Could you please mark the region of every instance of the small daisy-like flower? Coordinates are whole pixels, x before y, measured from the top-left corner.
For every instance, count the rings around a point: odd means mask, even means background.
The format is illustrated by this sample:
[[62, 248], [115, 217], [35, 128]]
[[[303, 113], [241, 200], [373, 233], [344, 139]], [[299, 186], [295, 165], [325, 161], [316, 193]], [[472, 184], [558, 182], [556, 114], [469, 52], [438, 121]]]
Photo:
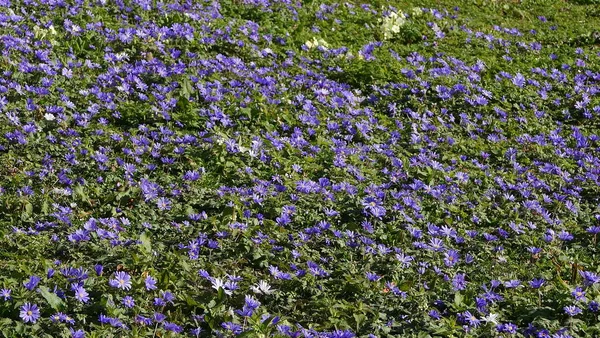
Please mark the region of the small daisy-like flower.
[[583, 301], [586, 299], [585, 296], [586, 294], [581, 287], [577, 287], [571, 294], [577, 301]]
[[25, 303], [20, 309], [20, 318], [26, 323], [36, 323], [37, 321], [40, 317], [40, 312], [36, 304]]
[[252, 291], [255, 293], [268, 295], [276, 291], [275, 289], [271, 289], [271, 286], [265, 281], [261, 280], [257, 285], [251, 286]]
[[498, 323], [498, 319], [499, 315], [494, 313], [491, 313], [481, 319], [486, 322], [490, 322], [497, 325]]
[[149, 290], [154, 290], [157, 288], [156, 285], [157, 280], [151, 276], [147, 276], [145, 279], [145, 286], [146, 290], [151, 291]]
[[79, 301], [83, 303], [87, 303], [89, 300], [89, 295], [87, 291], [81, 286], [79, 286], [75, 288], [75, 298]]
[[56, 323], [60, 322], [61, 318], [61, 317], [60, 313], [55, 313], [57, 314], [54, 314], [50, 316], [50, 320], [55, 323]]
[[123, 305], [128, 308], [133, 308], [135, 306], [135, 302], [133, 298], [130, 296], [125, 296], [122, 301]]
[[157, 201], [157, 206], [159, 210], [170, 210], [171, 208], [171, 201], [166, 198], [162, 197], [160, 197]]
[[480, 320], [476, 318], [476, 316], [472, 314], [468, 311], [467, 311], [462, 315], [464, 315], [465, 321], [471, 326], [478, 327], [480, 324]]
[[537, 279], [538, 278], [534, 278], [533, 280], [529, 282], [529, 284], [532, 288], [537, 289], [541, 287], [545, 282], [545, 280], [541, 278]]
[[118, 288], [125, 290], [130, 290], [132, 285], [131, 281], [131, 277], [125, 272], [121, 271], [115, 273], [115, 275], [113, 279], [109, 281], [109, 285], [113, 287]]
[[4, 289], [0, 290], [0, 297], [3, 297], [4, 301], [11, 299], [11, 290], [9, 289]]
[[581, 308], [580, 308], [576, 306], [573, 305], [569, 306], [563, 307], [566, 314], [572, 317], [577, 315], [581, 313], [582, 312]]

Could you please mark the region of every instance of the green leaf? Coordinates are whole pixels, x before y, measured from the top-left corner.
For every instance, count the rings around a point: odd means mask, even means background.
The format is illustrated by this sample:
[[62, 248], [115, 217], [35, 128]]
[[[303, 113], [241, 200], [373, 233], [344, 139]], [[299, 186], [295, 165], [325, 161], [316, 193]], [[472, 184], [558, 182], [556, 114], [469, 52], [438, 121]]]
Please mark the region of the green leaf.
[[363, 314], [361, 314], [355, 313], [354, 315], [353, 313], [354, 320], [355, 318], [357, 330], [361, 327], [362, 323], [368, 318]]
[[250, 330], [246, 331], [236, 336], [237, 337], [248, 337], [255, 336], [256, 332], [253, 330]]
[[33, 207], [31, 203], [29, 202], [28, 201], [25, 205], [25, 211], [27, 215], [32, 215], [33, 211]]
[[53, 309], [58, 311], [64, 304], [62, 300], [54, 293], [49, 291], [49, 289], [45, 286], [41, 286], [38, 288], [38, 292], [45, 298], [48, 303]]
[[221, 287], [219, 287], [218, 294], [217, 293], [217, 298], [218, 304], [220, 304], [224, 302], [225, 298], [225, 292], [223, 288]]
[[271, 323], [276, 316], [272, 315], [265, 320], [261, 322], [260, 327], [261, 331], [265, 330]]
[[152, 252], [152, 244], [150, 239], [146, 232], [143, 232], [140, 236], [140, 240], [144, 249], [145, 252], [149, 254], [153, 253]]
[[458, 293], [456, 293], [454, 299], [454, 304], [456, 307], [460, 307], [463, 303], [464, 298], [462, 294]]

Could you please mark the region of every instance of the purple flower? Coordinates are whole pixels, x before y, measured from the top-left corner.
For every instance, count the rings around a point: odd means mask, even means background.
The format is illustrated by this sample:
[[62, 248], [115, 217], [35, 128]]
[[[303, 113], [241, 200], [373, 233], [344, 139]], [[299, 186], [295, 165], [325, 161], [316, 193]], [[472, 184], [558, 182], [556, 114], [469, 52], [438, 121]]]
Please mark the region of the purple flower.
[[122, 300], [122, 304], [126, 307], [128, 308], [132, 308], [135, 306], [135, 302], [133, 298], [130, 296], [125, 296]]
[[563, 241], [569, 241], [573, 240], [574, 236], [568, 232], [563, 230], [558, 234], [558, 238]]
[[135, 320], [135, 322], [139, 324], [139, 325], [143, 325], [147, 326], [152, 324], [152, 319], [150, 318], [145, 317], [140, 315], [136, 315]]
[[125, 290], [130, 290], [132, 285], [131, 278], [126, 272], [121, 271], [117, 272], [116, 272], [114, 278], [109, 281], [109, 284], [111, 287], [118, 288]]
[[[160, 293], [162, 298], [167, 302], [171, 303], [172, 305], [175, 298], [175, 296], [169, 291], [161, 291]], [[227, 288], [227, 285], [226, 286]]]
[[348, 330], [336, 330], [330, 334], [329, 337], [334, 338], [352, 338], [356, 337], [354, 333]]
[[592, 272], [586, 271], [579, 271], [580, 276], [584, 279], [584, 285], [586, 286], [590, 286], [599, 282], [600, 282], [600, 277], [596, 274]]
[[570, 294], [578, 301], [585, 301], [586, 297], [585, 296], [586, 292], [580, 287], [578, 287]]
[[25, 303], [20, 309], [20, 318], [26, 323], [35, 323], [40, 317], [40, 313], [38, 308], [36, 304]]
[[144, 200], [147, 201], [154, 200], [152, 199], [157, 198], [161, 190], [160, 186], [156, 183], [150, 181], [146, 179], [142, 179], [139, 184], [140, 188], [141, 189], [144, 196]]
[[280, 269], [276, 266], [269, 266], [269, 270], [272, 276], [276, 279], [291, 280], [291, 276], [289, 273], [285, 273], [279, 270]]
[[429, 311], [429, 313], [428, 313], [430, 317], [437, 320], [441, 319], [441, 315], [440, 315], [439, 311], [434, 309], [434, 310]]
[[382, 202], [379, 200], [373, 197], [369, 196], [363, 200], [362, 204], [364, 207], [364, 212], [369, 213], [378, 218], [380, 218], [386, 214], [386, 209], [382, 206]]
[[153, 317], [154, 321], [159, 323], [163, 322], [166, 317], [164, 314], [160, 313], [154, 313]]
[[541, 287], [545, 282], [546, 281], [542, 278], [535, 278], [529, 282], [529, 284], [532, 288], [537, 289]]
[[174, 333], [179, 333], [183, 332], [183, 328], [180, 326], [176, 324], [169, 322], [164, 322], [163, 324], [163, 328], [167, 331], [176, 332]]
[[155, 297], [154, 300], [154, 305], [158, 307], [166, 306], [166, 303], [163, 298]]
[[227, 330], [232, 332], [233, 334], [237, 335], [241, 333], [242, 333], [243, 330], [241, 325], [233, 323], [234, 322], [225, 322], [221, 324], [222, 327]]
[[513, 334], [517, 333], [517, 328], [518, 328], [515, 324], [511, 323], [503, 323], [505, 324], [500, 324], [496, 326], [497, 331], [500, 332]]
[[245, 306], [254, 310], [258, 308], [259, 307], [261, 303], [253, 297], [248, 295], [246, 295], [245, 298]]
[[453, 278], [452, 283], [454, 291], [458, 291], [465, 290], [466, 288], [467, 283], [465, 279], [465, 276], [467, 276], [463, 273], [457, 273], [455, 277]]
[[200, 177], [200, 173], [197, 171], [187, 171], [183, 177], [185, 180], [190, 181], [195, 181], [199, 179]]
[[24, 283], [25, 288], [31, 291], [38, 285], [41, 279], [40, 277], [34, 275], [30, 277], [29, 281], [25, 282]]
[[445, 255], [444, 262], [446, 266], [451, 267], [455, 265], [459, 260], [459, 255], [457, 251], [453, 250], [450, 250], [445, 253]]
[[367, 272], [366, 275], [367, 279], [372, 282], [378, 281], [381, 277], [375, 273], [369, 272]]
[[72, 328], [69, 328], [69, 330], [71, 334], [71, 338], [85, 338], [85, 333], [84, 331], [80, 329], [76, 331]]
[[587, 232], [591, 234], [596, 234], [600, 233], [600, 226], [591, 226], [586, 229]]
[[470, 326], [478, 327], [480, 324], [480, 320], [476, 318], [476, 316], [472, 314], [468, 311], [467, 311], [462, 314], [465, 322], [466, 321]]
[[157, 201], [156, 203], [159, 210], [163, 211], [166, 210], [170, 210], [171, 208], [172, 202], [168, 199], [164, 197], [160, 197]]
[[59, 313], [60, 321], [73, 325], [75, 322], [75, 320], [71, 317], [68, 315], [61, 313]]
[[577, 307], [578, 306], [570, 305], [572, 306], [568, 306], [564, 307], [564, 312], [568, 315], [572, 317], [577, 315], [581, 313], [582, 312], [581, 308]]
[[89, 295], [87, 291], [81, 286], [76, 286], [75, 290], [75, 298], [79, 301], [83, 303], [87, 303], [89, 300]]
[[244, 317], [248, 317], [252, 316], [255, 310], [259, 307], [261, 303], [257, 300], [251, 296], [247, 295], [245, 297], [245, 303], [242, 310], [236, 310], [235, 312], [240, 315]]
[[145, 279], [145, 286], [146, 290], [151, 291], [149, 290], [154, 290], [157, 288], [156, 285], [157, 280], [151, 276], [147, 276]]
[[516, 288], [521, 285], [521, 282], [518, 280], [512, 280], [505, 282], [504, 285], [507, 288]]
[[513, 77], [512, 82], [512, 83], [516, 86], [522, 89], [525, 83], [525, 79], [523, 75], [519, 73], [518, 73]]
[[3, 297], [5, 302], [10, 299], [11, 299], [11, 289], [1, 289], [0, 292], [0, 297]]

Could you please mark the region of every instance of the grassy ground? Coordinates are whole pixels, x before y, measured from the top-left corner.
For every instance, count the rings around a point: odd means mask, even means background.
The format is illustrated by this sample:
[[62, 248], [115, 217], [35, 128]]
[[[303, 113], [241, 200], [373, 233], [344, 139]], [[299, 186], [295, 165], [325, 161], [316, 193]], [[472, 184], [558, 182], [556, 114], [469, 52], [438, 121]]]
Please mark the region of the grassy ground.
[[0, 0], [0, 136], [0, 332], [6, 337], [168, 337], [173, 336], [310, 337], [505, 337], [591, 337], [599, 334], [600, 298], [597, 235], [600, 231], [600, 27], [600, 6], [594, 1], [299, 1], [190, 1], [25, 2]]

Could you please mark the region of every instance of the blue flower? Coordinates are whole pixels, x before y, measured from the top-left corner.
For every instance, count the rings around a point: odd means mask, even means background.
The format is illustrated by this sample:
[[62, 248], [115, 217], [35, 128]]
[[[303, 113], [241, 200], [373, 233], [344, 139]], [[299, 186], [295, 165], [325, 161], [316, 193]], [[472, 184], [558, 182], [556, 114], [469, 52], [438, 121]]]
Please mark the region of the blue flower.
[[545, 282], [546, 281], [542, 278], [535, 278], [529, 282], [529, 284], [532, 288], [537, 289], [541, 287]]
[[157, 280], [151, 276], [147, 276], [144, 281], [145, 283], [145, 289], [149, 291], [154, 290], [157, 288], [156, 285]]
[[90, 300], [88, 292], [81, 286], [76, 286], [75, 290], [75, 298], [79, 301], [83, 303], [86, 303]]
[[164, 197], [160, 197], [157, 201], [156, 203], [159, 210], [163, 211], [166, 210], [170, 210], [171, 208], [172, 202], [168, 199]]
[[581, 308], [577, 307], [578, 306], [570, 305], [572, 306], [568, 306], [564, 307], [564, 312], [568, 315], [572, 317], [573, 317], [581, 313], [582, 312]]
[[40, 312], [36, 304], [26, 303], [20, 308], [20, 318], [26, 323], [36, 323], [37, 321], [40, 317]]
[[23, 283], [26, 289], [31, 291], [34, 290], [41, 280], [41, 278], [37, 276], [34, 275], [30, 277], [29, 281]]
[[115, 273], [114, 278], [109, 281], [109, 285], [112, 287], [127, 290], [131, 289], [132, 284], [131, 280], [131, 276], [125, 272], [121, 271]]
[[453, 287], [454, 291], [458, 291], [465, 290], [466, 288], [467, 283], [465, 279], [465, 276], [467, 276], [463, 273], [457, 273], [453, 279], [452, 282]]

